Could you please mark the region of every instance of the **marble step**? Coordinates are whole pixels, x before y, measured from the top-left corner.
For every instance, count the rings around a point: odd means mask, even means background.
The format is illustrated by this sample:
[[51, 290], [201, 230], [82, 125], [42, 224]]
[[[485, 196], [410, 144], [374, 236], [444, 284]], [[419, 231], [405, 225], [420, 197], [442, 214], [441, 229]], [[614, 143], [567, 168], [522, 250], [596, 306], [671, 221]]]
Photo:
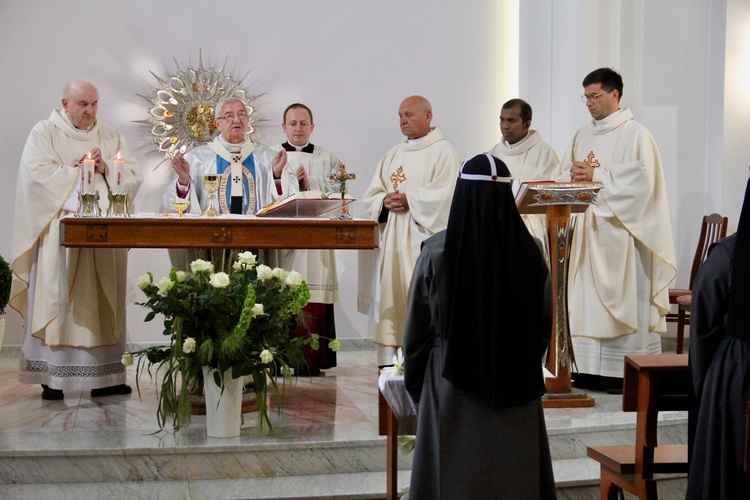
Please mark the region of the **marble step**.
[[[270, 499], [274, 498], [295, 499], [381, 499], [385, 497], [385, 472], [364, 472], [359, 473], [226, 479], [151, 481], [130, 481], [87, 483], [48, 483], [0, 485], [3, 498], [49, 498], [77, 500], [81, 498], [156, 498], [167, 500], [172, 499], [225, 498]], [[594, 500], [599, 498], [599, 473], [597, 465], [589, 459], [555, 460], [553, 464], [557, 485], [557, 499]], [[659, 481], [658, 489], [661, 498], [684, 498], [686, 483], [685, 477], [670, 477]], [[399, 490], [402, 495], [408, 486], [410, 471], [399, 471]]]

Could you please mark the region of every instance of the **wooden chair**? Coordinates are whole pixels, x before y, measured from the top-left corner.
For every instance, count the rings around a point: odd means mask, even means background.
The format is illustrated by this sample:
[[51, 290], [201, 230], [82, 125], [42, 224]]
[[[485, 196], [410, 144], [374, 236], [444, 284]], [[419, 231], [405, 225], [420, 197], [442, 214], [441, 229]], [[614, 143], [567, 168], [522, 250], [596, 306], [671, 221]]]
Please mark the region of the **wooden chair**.
[[625, 356], [623, 399], [623, 412], [637, 412], [635, 444], [626, 445], [588, 446], [586, 455], [600, 463], [600, 499], [605, 500], [616, 500], [624, 489], [641, 499], [658, 499], [655, 474], [685, 474], [689, 471], [687, 444], [657, 444], [658, 411], [688, 410], [689, 401], [689, 381], [688, 356], [684, 354], [666, 354], [661, 355], [641, 355]]
[[[678, 298], [690, 296], [693, 284], [701, 265], [705, 260], [710, 245], [726, 236], [728, 222], [728, 218], [716, 213], [703, 217], [698, 242], [691, 269], [688, 289], [669, 289], [669, 301], [671, 305], [678, 304]], [[677, 341], [676, 354], [682, 354], [684, 344], [684, 327], [690, 324], [690, 299], [682, 298], [683, 305], [679, 306], [677, 313], [669, 313], [666, 318], [668, 322], [677, 322]]]

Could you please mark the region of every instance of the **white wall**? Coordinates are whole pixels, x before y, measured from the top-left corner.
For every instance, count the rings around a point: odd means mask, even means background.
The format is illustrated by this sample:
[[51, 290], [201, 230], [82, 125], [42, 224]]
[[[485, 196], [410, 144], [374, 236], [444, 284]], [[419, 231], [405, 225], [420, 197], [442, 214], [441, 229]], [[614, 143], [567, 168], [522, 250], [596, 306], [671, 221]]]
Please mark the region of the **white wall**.
[[[158, 83], [149, 71], [163, 78], [175, 70], [173, 56], [182, 64], [197, 65], [201, 49], [204, 66], [224, 63], [236, 77], [252, 71], [245, 81], [251, 93], [266, 93], [257, 107], [268, 120], [255, 137], [267, 145], [284, 140], [280, 125], [282, 111], [290, 102], [303, 101], [314, 110], [316, 127], [312, 140], [331, 149], [358, 178], [350, 183], [351, 193], [360, 199], [382, 154], [401, 139], [396, 112], [402, 99], [416, 93], [426, 96], [434, 106], [434, 122], [465, 157], [486, 150], [496, 142], [498, 106], [503, 101], [501, 75], [494, 69], [505, 56], [498, 50], [500, 3], [477, 0], [453, 2], [382, 0], [375, 2], [335, 0], [265, 2], [245, 0], [158, 2], [146, 0], [93, 1], [1, 0], [0, 9], [0, 64], [4, 76], [3, 107], [7, 121], [0, 139], [0, 155], [4, 160], [4, 181], [0, 186], [0, 225], [7, 237], [0, 239], [0, 253], [10, 260], [12, 219], [18, 161], [29, 130], [37, 121], [47, 118], [54, 107], [59, 107], [63, 83], [80, 77], [97, 84], [100, 94], [100, 119], [122, 131], [132, 149], [148, 141], [147, 127], [132, 121], [146, 118], [147, 103], [135, 94], [150, 95]], [[342, 298], [336, 314], [340, 338], [367, 337], [367, 317], [356, 312], [357, 253], [339, 251]], [[168, 168], [151, 171], [161, 158], [142, 149], [137, 153], [147, 177], [136, 201], [138, 210], [155, 210]], [[150, 269], [158, 276], [169, 269], [165, 250], [132, 250], [129, 267], [130, 301], [140, 299], [139, 291], [131, 286], [137, 276]], [[141, 324], [146, 311], [133, 305], [128, 310], [130, 340], [160, 339], [158, 324]], [[11, 313], [4, 345], [20, 344], [22, 337], [19, 316]], [[358, 201], [353, 215], [364, 216], [362, 206]]]
[[[716, 68], [716, 71], [722, 71], [724, 76], [725, 101], [722, 108], [724, 112], [723, 128], [724, 132], [723, 148], [722, 211], [731, 214], [734, 229], [736, 227], [749, 175], [750, 155], [750, 3], [745, 0], [728, 0], [726, 9], [728, 20], [726, 34], [726, 68]], [[717, 168], [716, 164], [712, 166], [712, 170]]]
[[[659, 147], [666, 177], [678, 268], [677, 286], [686, 288], [702, 215], [718, 210], [730, 217], [730, 229], [736, 225], [742, 198], [729, 197], [737, 191], [738, 176], [728, 174], [734, 167], [724, 160], [724, 44], [737, 44], [740, 36], [747, 47], [750, 43], [748, 23], [734, 14], [727, 16], [725, 0], [661, 0], [657, 2], [642, 0], [609, 1], [575, 0], [556, 2], [549, 0], [529, 0], [521, 3], [521, 97], [527, 98], [534, 108], [534, 124], [562, 157], [569, 146], [573, 133], [591, 117], [580, 100], [584, 75], [596, 68], [609, 65], [619, 71], [625, 80], [622, 106], [631, 108], [637, 120], [649, 128]], [[748, 105], [737, 108], [739, 102], [748, 102], [747, 92], [739, 99], [738, 91], [727, 88], [727, 108], [732, 107], [738, 136], [736, 143], [743, 143], [746, 152], [737, 159], [749, 163], [747, 133]], [[742, 0], [730, 0], [736, 11], [749, 9]], [[748, 174], [744, 170], [741, 185], [742, 190]]]

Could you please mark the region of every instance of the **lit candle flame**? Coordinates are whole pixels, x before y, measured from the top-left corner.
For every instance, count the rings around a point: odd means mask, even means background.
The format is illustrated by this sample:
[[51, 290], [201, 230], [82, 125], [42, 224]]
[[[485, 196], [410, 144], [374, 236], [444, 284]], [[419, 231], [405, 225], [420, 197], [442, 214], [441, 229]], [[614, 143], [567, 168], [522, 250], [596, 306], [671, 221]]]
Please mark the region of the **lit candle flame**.
[[117, 160], [121, 160], [121, 155], [120, 151], [118, 151], [116, 157]]

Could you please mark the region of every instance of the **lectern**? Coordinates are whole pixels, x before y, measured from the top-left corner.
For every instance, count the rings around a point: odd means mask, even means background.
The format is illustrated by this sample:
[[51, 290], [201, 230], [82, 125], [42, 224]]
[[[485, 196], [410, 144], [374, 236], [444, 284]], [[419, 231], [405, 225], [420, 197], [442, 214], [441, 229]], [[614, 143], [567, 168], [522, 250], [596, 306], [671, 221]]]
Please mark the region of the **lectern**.
[[520, 184], [516, 199], [520, 214], [542, 214], [546, 216], [549, 248], [549, 259], [553, 298], [552, 312], [553, 316], [551, 337], [544, 366], [555, 376], [546, 379], [547, 394], [542, 399], [544, 408], [578, 407], [593, 407], [596, 401], [587, 394], [572, 389], [570, 373], [575, 361], [569, 329], [567, 301], [567, 276], [570, 245], [575, 224], [575, 219], [570, 217], [572, 213], [583, 213], [596, 198], [603, 185], [598, 182], [576, 183], [529, 182]]

